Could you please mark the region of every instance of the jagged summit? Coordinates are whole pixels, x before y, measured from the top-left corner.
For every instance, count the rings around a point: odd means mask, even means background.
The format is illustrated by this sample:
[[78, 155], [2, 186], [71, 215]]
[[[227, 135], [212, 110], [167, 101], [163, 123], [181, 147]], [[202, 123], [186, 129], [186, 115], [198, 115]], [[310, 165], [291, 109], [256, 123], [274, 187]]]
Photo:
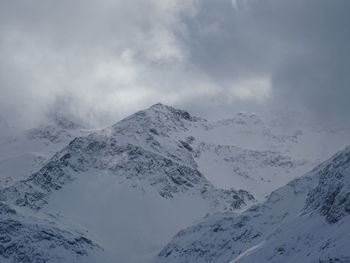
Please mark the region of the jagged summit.
[[155, 115], [155, 117], [164, 118], [161, 120], [166, 121], [174, 119], [177, 121], [184, 121], [195, 122], [200, 120], [204, 120], [205, 119], [195, 116], [191, 115], [190, 113], [184, 110], [180, 109], [160, 103], [157, 103], [142, 111], [140, 112], [145, 112], [146, 114]]
[[151, 109], [163, 110], [167, 110], [174, 109], [173, 107], [159, 102], [157, 103], [152, 105], [147, 109], [153, 110]]
[[177, 109], [171, 106], [166, 105], [161, 103], [157, 103], [157, 104], [152, 105], [148, 110], [152, 111], [156, 113], [170, 114], [179, 119], [184, 119], [188, 121], [194, 121], [200, 119], [199, 117], [195, 117], [190, 114], [189, 112], [179, 109]]
[[160, 135], [158, 134], [166, 135], [170, 132], [182, 132], [187, 130], [191, 127], [196, 126], [205, 125], [207, 121], [206, 120], [192, 115], [186, 111], [182, 110], [169, 106], [159, 103], [158, 103], [144, 110], [139, 111], [125, 118], [112, 126], [115, 134], [135, 134], [148, 133], [150, 132], [155, 135]]

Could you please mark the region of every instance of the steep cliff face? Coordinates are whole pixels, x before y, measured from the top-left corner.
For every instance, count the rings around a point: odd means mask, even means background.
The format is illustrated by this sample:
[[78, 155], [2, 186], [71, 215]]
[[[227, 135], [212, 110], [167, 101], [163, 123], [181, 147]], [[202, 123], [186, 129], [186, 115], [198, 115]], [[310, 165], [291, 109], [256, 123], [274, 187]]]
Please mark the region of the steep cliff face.
[[347, 147], [345, 150], [335, 155], [330, 161], [326, 162], [320, 167], [318, 172], [319, 176], [319, 184], [310, 192], [306, 201], [306, 211], [311, 211], [315, 210], [325, 217], [329, 223], [336, 223], [350, 214], [350, 147]]

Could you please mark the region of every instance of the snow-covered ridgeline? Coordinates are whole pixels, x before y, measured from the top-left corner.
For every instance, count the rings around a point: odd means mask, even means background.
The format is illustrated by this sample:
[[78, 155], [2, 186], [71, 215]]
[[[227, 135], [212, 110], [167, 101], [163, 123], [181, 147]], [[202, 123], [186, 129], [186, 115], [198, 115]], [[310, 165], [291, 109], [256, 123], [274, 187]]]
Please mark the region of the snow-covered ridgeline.
[[239, 215], [231, 212], [219, 213], [206, 217], [190, 227], [179, 232], [173, 239], [159, 254], [157, 260], [159, 262], [221, 262], [308, 262], [350, 262], [350, 256], [348, 248], [350, 242], [350, 235], [348, 231], [350, 224], [350, 146], [349, 146], [305, 175], [292, 181], [285, 186], [273, 192], [267, 201], [251, 208]]
[[[108, 128], [85, 135], [87, 131], [67, 120], [26, 132], [22, 139], [5, 142], [1, 152], [5, 158], [10, 157], [4, 148], [13, 154], [15, 165], [21, 148], [29, 150], [28, 154], [37, 153], [41, 160], [37, 170], [0, 184], [0, 198], [3, 205], [12, 209], [17, 213], [1, 213], [0, 217], [4, 222], [9, 219], [20, 223], [30, 231], [21, 230], [22, 237], [15, 228], [4, 226], [4, 233], [21, 237], [12, 239], [12, 243], [1, 243], [4, 252], [11, 247], [24, 247], [26, 256], [47, 259], [51, 262], [72, 261], [94, 262], [93, 255], [99, 254], [99, 262], [115, 262], [116, 258], [123, 262], [143, 262], [159, 252], [175, 233], [208, 214], [205, 218], [193, 227], [179, 233], [169, 245], [162, 250], [158, 259], [173, 262], [227, 262], [232, 259], [239, 262], [275, 243], [273, 237], [282, 232], [276, 228], [285, 224], [308, 225], [299, 223], [293, 219], [306, 214], [324, 214], [330, 221], [339, 222], [347, 213], [347, 188], [342, 188], [342, 181], [330, 192], [322, 186], [331, 179], [325, 177], [320, 187], [316, 187], [318, 182], [312, 174], [303, 177], [274, 192], [263, 205], [254, 206], [245, 213], [240, 212], [256, 202], [255, 197], [260, 201], [265, 199], [265, 195], [302, 174], [319, 161], [320, 156], [313, 156], [313, 152], [330, 145], [329, 152], [340, 145], [332, 141], [333, 134], [346, 136], [344, 130], [325, 132], [303, 123], [297, 129], [281, 126], [279, 122], [262, 120], [258, 115], [241, 113], [230, 119], [217, 122], [211, 122], [182, 111], [159, 103], [147, 109], [136, 113]], [[34, 249], [38, 240], [31, 238], [42, 228], [47, 229], [48, 225], [53, 227], [54, 237], [41, 250]], [[322, 205], [323, 195], [333, 205], [332, 197], [339, 191], [338, 206]], [[279, 254], [273, 253], [267, 257], [279, 261], [277, 255], [283, 255], [289, 246], [276, 247]], [[3, 252], [1, 256], [15, 263], [18, 257], [16, 253]], [[35, 240], [32, 246], [19, 240]], [[325, 133], [332, 135], [329, 140], [323, 140]], [[344, 246], [346, 237], [337, 236]], [[77, 245], [71, 239], [84, 241]], [[39, 230], [31, 227], [32, 222], [38, 226]], [[79, 246], [84, 252], [77, 251], [74, 246]], [[309, 200], [305, 206], [305, 199], [309, 192]], [[6, 158], [6, 165], [0, 167], [10, 167]], [[342, 216], [333, 216], [336, 211]], [[51, 251], [47, 246], [57, 248]], [[318, 237], [322, 240], [324, 232]], [[304, 151], [309, 147], [313, 151]], [[343, 207], [340, 213], [337, 207]], [[320, 227], [314, 221], [315, 228]], [[18, 170], [26, 170], [25, 166]]]

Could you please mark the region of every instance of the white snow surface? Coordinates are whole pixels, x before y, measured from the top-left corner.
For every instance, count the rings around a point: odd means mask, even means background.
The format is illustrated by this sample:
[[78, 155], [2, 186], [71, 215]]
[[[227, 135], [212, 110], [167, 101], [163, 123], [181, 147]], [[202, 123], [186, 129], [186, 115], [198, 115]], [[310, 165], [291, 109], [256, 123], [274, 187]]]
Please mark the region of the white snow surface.
[[[47, 228], [46, 224], [59, 225], [47, 245], [31, 246], [27, 243], [22, 244], [16, 238], [11, 244], [26, 247], [26, 252], [33, 262], [134, 262], [153, 262], [160, 251], [178, 231], [203, 218], [203, 229], [207, 228], [206, 222], [222, 222], [223, 233], [230, 235], [233, 222], [244, 224], [246, 216], [240, 214], [250, 206], [264, 200], [271, 192], [303, 174], [340, 147], [350, 136], [349, 130], [342, 128], [329, 129], [291, 115], [276, 115], [262, 118], [255, 114], [240, 113], [227, 120], [211, 122], [188, 113], [162, 104], [157, 104], [147, 109], [136, 113], [107, 128], [90, 132], [67, 120], [55, 119], [54, 124], [39, 127], [17, 135], [2, 137], [0, 144], [0, 202], [18, 211], [15, 215], [6, 213], [0, 215], [2, 222], [13, 216], [14, 221], [24, 222], [29, 230], [23, 232], [22, 240], [28, 240], [40, 230], [31, 228], [32, 217], [39, 217], [38, 227]], [[231, 252], [214, 254], [210, 261], [197, 262], [227, 262], [234, 259], [233, 255], [241, 255], [240, 261], [268, 246], [265, 233], [272, 233], [285, 214], [297, 215], [308, 191], [318, 182], [306, 176], [272, 194], [263, 206], [256, 206], [244, 213], [255, 213], [267, 225], [260, 225], [250, 231], [241, 233], [243, 238], [251, 241], [240, 244]], [[9, 247], [0, 240], [0, 258], [12, 262], [26, 262], [11, 250], [1, 254], [1, 247]], [[191, 236], [179, 242], [185, 244], [199, 238], [212, 243], [204, 249], [209, 251], [218, 244], [227, 246], [200, 234], [195, 237]], [[264, 213], [279, 195], [282, 190], [284, 202], [276, 202], [273, 214]], [[189, 253], [188, 257], [179, 257], [170, 262], [196, 262]], [[317, 192], [308, 207], [318, 207]], [[5, 227], [9, 236], [19, 234], [16, 229]], [[83, 242], [72, 242], [70, 238]], [[172, 242], [161, 253], [167, 251]], [[41, 261], [34, 259], [37, 254]], [[56, 247], [52, 251], [47, 247]], [[179, 240], [179, 233], [174, 240]], [[36, 242], [43, 242], [39, 237]]]
[[160, 262], [175, 263], [190, 262], [196, 263], [213, 262], [221, 263], [286, 262], [350, 262], [350, 253], [349, 249], [350, 241], [350, 146], [349, 146], [305, 175], [292, 181], [285, 186], [273, 192], [264, 203], [254, 206], [240, 214], [229, 212], [216, 214], [208, 216], [189, 227], [179, 232], [173, 239], [159, 254], [155, 261]]

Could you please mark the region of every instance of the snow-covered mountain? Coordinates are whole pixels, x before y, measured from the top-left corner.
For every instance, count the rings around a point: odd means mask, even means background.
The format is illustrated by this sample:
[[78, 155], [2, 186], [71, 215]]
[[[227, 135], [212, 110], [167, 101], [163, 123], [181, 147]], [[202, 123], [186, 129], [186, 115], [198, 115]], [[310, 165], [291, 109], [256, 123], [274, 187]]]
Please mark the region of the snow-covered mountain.
[[178, 263], [185, 262], [248, 262], [350, 262], [350, 254], [349, 250], [350, 240], [350, 146], [349, 146], [305, 175], [292, 181], [285, 186], [273, 192], [267, 201], [255, 206], [240, 214], [229, 212], [210, 215], [193, 225], [179, 232], [174, 238], [158, 255], [157, 262], [174, 262]]
[[[76, 138], [51, 158], [41, 169], [27, 177], [0, 189], [0, 200], [8, 205], [42, 213], [47, 216], [54, 215], [56, 224], [65, 224], [72, 221], [77, 227], [88, 230], [98, 245], [107, 250], [106, 255], [112, 254], [111, 258], [117, 258], [127, 262], [133, 262], [142, 255], [158, 250], [178, 230], [210, 212], [240, 209], [256, 201], [251, 194], [243, 190], [217, 188], [200, 173], [191, 152], [183, 146], [185, 142], [181, 143], [175, 135], [179, 131], [183, 132], [190, 126], [195, 126], [199, 120], [182, 111], [169, 108], [161, 112], [154, 107], [148, 110], [137, 113], [109, 128]], [[138, 248], [132, 248], [134, 244], [139, 244]]]
[[[77, 136], [81, 136], [90, 132], [78, 124], [71, 121], [65, 117], [57, 114], [53, 114], [49, 116], [48, 120], [36, 127], [29, 129], [19, 131], [14, 128], [7, 125], [7, 133], [0, 133], [0, 181], [2, 185], [11, 183], [15, 180], [22, 179], [42, 167], [45, 162], [55, 153], [66, 145]], [[6, 129], [6, 127], [0, 123], [0, 129]]]
[[[5, 225], [0, 231], [9, 237], [14, 236], [9, 243], [0, 241], [0, 256], [11, 262], [26, 262], [20, 255], [30, 257], [33, 262], [116, 262], [144, 262], [153, 259], [177, 232], [203, 217], [217, 219], [224, 213], [233, 218], [251, 205], [264, 200], [266, 195], [307, 171], [323, 158], [307, 149], [314, 147], [318, 149], [325, 147], [329, 152], [338, 147], [334, 135], [343, 138], [350, 135], [343, 128], [330, 132], [304, 122], [292, 127], [276, 118], [264, 119], [252, 114], [239, 113], [233, 118], [216, 122], [211, 122], [181, 110], [161, 104], [157, 104], [138, 112], [105, 129], [90, 131], [66, 119], [51, 117], [52, 123], [3, 140], [1, 144], [1, 160], [6, 160], [0, 167], [7, 179], [0, 182], [0, 200], [5, 210], [0, 215], [0, 221], [18, 222], [24, 229]], [[41, 239], [42, 228], [46, 233], [52, 225], [52, 237]], [[22, 248], [24, 253], [2, 252], [12, 247]], [[312, 202], [316, 206], [317, 198]]]

